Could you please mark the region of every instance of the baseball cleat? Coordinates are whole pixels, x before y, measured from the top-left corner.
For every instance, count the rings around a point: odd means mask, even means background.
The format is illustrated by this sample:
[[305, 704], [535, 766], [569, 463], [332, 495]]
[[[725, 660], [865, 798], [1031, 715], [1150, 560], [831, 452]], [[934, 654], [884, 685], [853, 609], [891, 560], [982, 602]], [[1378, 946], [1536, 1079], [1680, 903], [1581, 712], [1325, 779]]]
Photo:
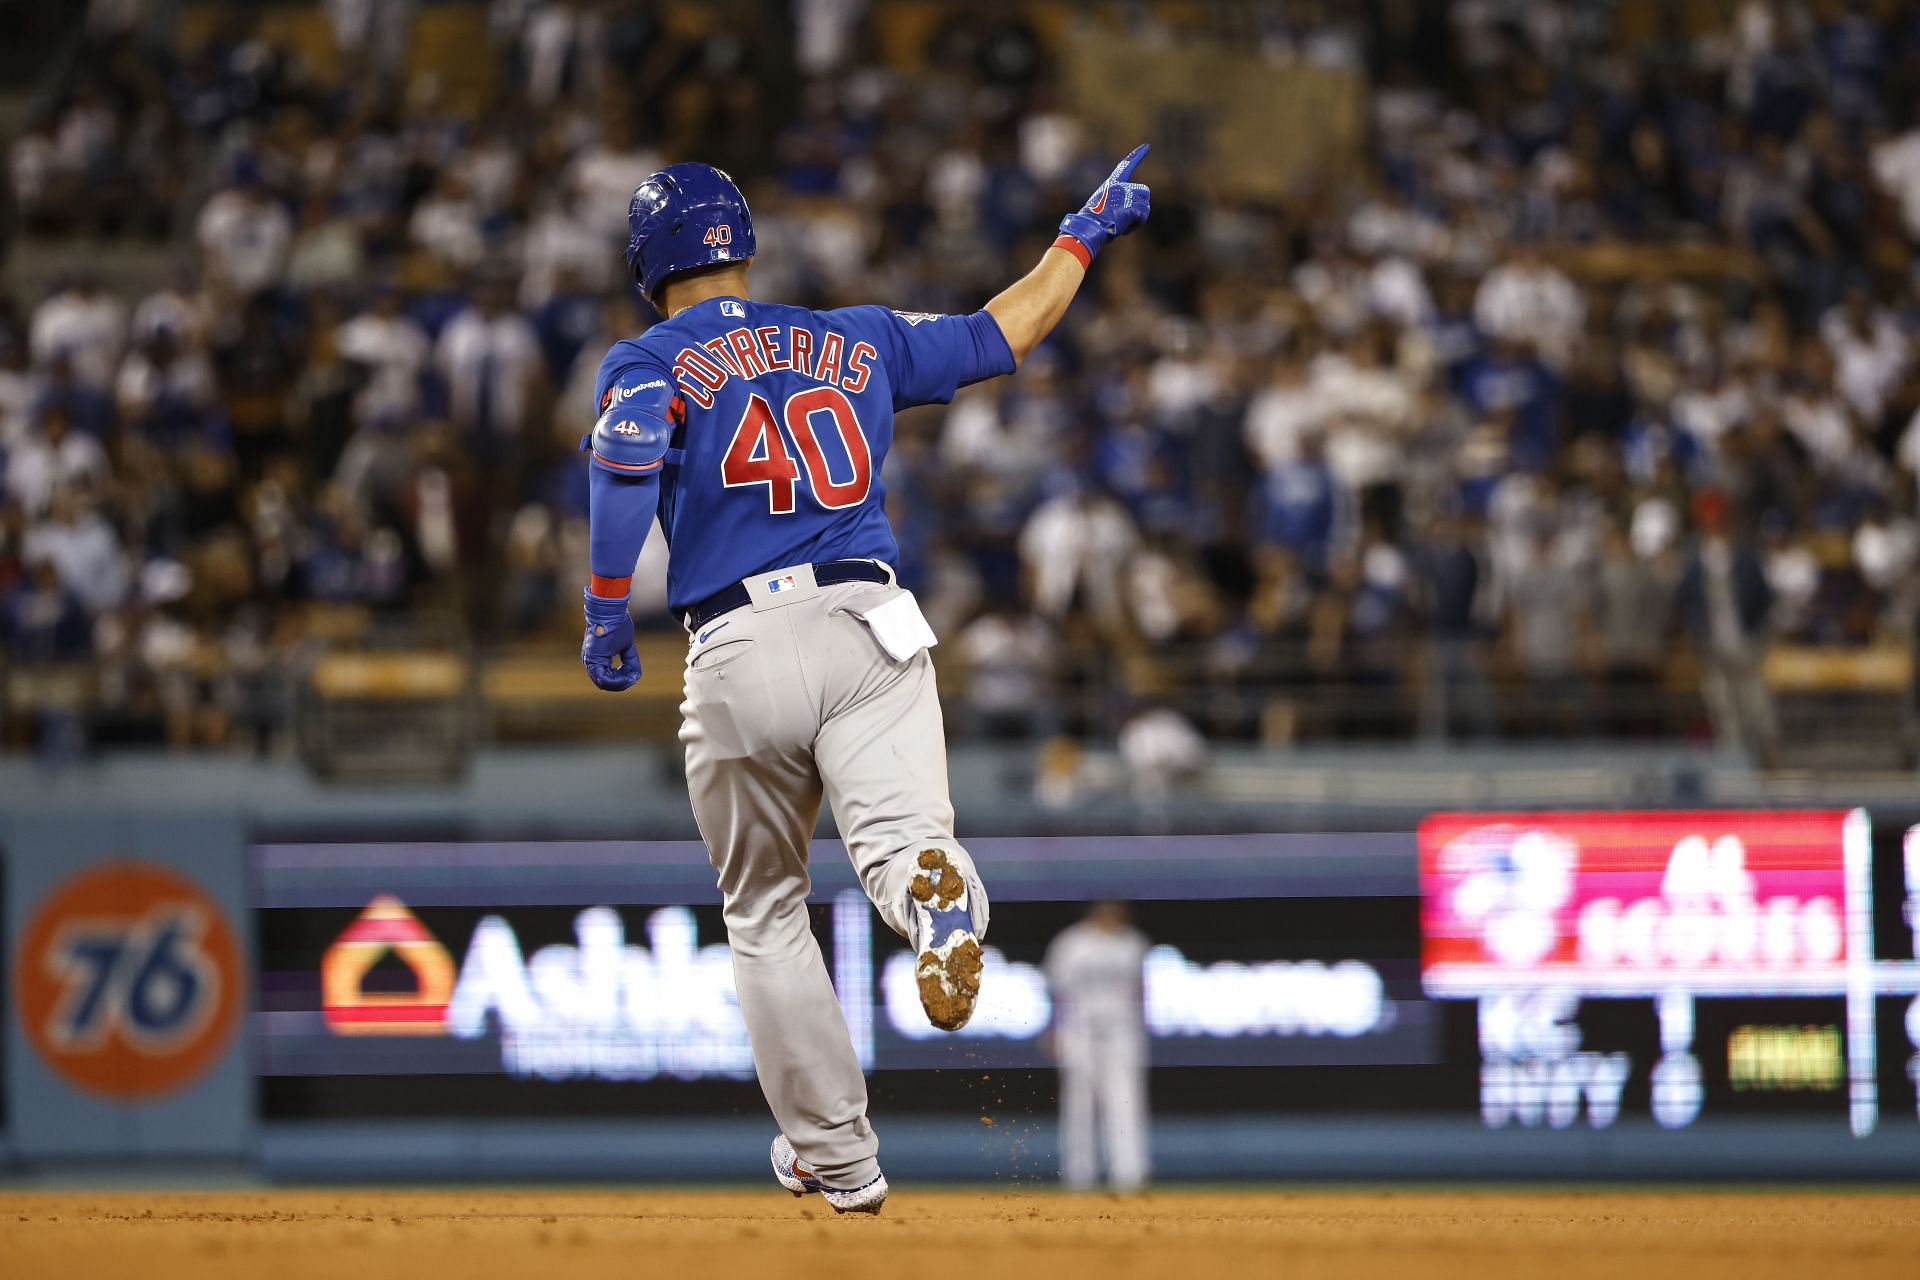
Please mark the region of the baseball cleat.
[[931, 1023], [937, 1028], [953, 1032], [965, 1026], [972, 1015], [979, 995], [983, 959], [964, 877], [952, 865], [945, 850], [928, 848], [918, 855], [919, 872], [909, 883], [910, 940], [917, 955], [916, 976], [921, 1000]]
[[843, 1189], [829, 1187], [801, 1164], [790, 1142], [783, 1133], [773, 1140], [770, 1155], [773, 1170], [778, 1181], [796, 1197], [819, 1192], [837, 1213], [879, 1213], [887, 1195], [888, 1187], [883, 1174], [857, 1189]]

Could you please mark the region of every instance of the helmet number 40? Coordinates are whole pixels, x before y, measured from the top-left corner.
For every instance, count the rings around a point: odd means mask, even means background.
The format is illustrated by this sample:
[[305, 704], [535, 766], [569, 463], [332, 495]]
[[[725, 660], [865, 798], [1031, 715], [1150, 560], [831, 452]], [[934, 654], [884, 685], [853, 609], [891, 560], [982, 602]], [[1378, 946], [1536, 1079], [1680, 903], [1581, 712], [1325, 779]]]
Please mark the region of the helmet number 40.
[[720, 224], [707, 228], [703, 240], [706, 245], [723, 245], [730, 244], [732, 240], [732, 227], [727, 224]]

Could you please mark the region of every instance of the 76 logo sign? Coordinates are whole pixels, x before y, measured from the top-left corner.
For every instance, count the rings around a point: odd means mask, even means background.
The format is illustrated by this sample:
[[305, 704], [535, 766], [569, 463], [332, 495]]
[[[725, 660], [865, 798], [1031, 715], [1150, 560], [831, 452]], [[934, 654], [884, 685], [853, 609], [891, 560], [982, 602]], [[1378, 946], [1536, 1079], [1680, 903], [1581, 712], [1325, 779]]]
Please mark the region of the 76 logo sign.
[[21, 1027], [47, 1067], [71, 1084], [117, 1101], [143, 1099], [181, 1088], [203, 1073], [230, 1043], [245, 985], [239, 950], [219, 904], [190, 879], [163, 866], [138, 860], [100, 864], [56, 887], [30, 916], [11, 964]]
[[191, 905], [171, 904], [157, 908], [138, 921], [77, 921], [62, 929], [45, 961], [66, 988], [43, 1029], [50, 1042], [69, 1051], [97, 1049], [115, 1034], [152, 1053], [194, 1036], [212, 1015], [220, 996], [220, 974], [202, 945], [208, 925], [203, 913]]

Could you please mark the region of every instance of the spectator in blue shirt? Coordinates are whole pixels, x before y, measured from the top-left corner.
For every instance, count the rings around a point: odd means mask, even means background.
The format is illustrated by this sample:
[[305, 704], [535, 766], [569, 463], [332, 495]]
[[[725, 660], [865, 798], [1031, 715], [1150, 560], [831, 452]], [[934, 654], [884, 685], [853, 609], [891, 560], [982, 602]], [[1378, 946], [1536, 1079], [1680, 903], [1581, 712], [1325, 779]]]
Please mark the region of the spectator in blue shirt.
[[1324, 435], [1316, 429], [1301, 434], [1295, 458], [1266, 474], [1256, 494], [1255, 523], [1257, 540], [1289, 549], [1313, 579], [1324, 579], [1330, 555], [1347, 519], [1347, 499], [1326, 460]]

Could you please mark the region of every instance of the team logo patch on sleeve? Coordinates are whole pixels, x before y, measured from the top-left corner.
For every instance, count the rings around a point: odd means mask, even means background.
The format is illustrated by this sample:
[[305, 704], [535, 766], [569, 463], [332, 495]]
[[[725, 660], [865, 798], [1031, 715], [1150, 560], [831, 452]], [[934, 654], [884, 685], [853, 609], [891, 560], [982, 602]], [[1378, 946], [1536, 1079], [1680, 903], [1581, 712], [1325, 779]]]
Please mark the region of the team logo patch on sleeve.
[[941, 318], [937, 313], [914, 312], [895, 310], [895, 314], [912, 326], [916, 326], [921, 323], [937, 320]]

